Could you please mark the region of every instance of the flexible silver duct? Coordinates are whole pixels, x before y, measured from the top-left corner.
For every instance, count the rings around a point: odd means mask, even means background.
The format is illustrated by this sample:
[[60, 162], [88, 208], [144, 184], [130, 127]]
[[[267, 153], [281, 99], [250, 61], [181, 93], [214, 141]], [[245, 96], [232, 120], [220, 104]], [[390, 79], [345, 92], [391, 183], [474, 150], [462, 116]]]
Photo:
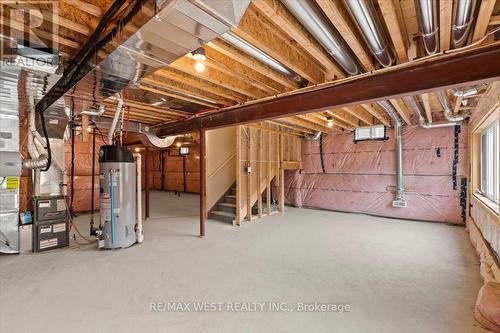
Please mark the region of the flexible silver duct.
[[[422, 36], [423, 45], [427, 55], [436, 54], [439, 49], [437, 21], [438, 23], [438, 14], [436, 1], [420, 0], [415, 0], [420, 31]], [[454, 9], [453, 42], [453, 47], [458, 47], [455, 41], [463, 46], [467, 41], [471, 23], [475, 0], [457, 0]], [[437, 94], [441, 105], [444, 111], [445, 118], [451, 122], [447, 126], [445, 122], [433, 125], [426, 123], [422, 115], [419, 104], [411, 97], [414, 101], [406, 100], [412, 107], [419, 117], [419, 122], [422, 127], [426, 128], [430, 128], [459, 125], [457, 122], [464, 120], [469, 116], [468, 113], [454, 115], [447, 98], [445, 91], [438, 91]], [[469, 22], [465, 25], [463, 25], [464, 22]]]
[[407, 205], [404, 194], [403, 165], [403, 156], [402, 123], [399, 117], [397, 112], [392, 104], [388, 101], [380, 101], [378, 103], [387, 114], [389, 115], [393, 122], [394, 130], [394, 135], [396, 143], [396, 173], [397, 177], [396, 192], [395, 197], [393, 201], [393, 207], [401, 208], [405, 208]]
[[372, 0], [344, 0], [344, 3], [356, 25], [361, 32], [366, 43], [377, 60], [383, 67], [390, 67], [394, 62], [394, 58], [390, 49], [388, 41], [386, 36], [382, 29], [382, 26], [379, 20]]
[[301, 23], [335, 60], [343, 69], [349, 75], [357, 75], [363, 71], [352, 51], [337, 31], [325, 17], [321, 10], [312, 1], [294, 0], [281, 0], [285, 5]]
[[48, 163], [48, 159], [46, 155], [41, 155], [41, 156], [37, 158], [25, 159], [22, 160], [22, 168], [25, 169], [41, 169], [46, 167]]
[[306, 139], [311, 141], [315, 141], [319, 140], [322, 134], [322, 133], [323, 132], [319, 131], [314, 134], [314, 135], [304, 137], [306, 138]]
[[419, 125], [424, 128], [428, 129], [435, 128], [446, 127], [460, 125], [460, 119], [455, 120], [447, 119], [450, 121], [440, 122], [430, 123], [426, 121], [421, 105], [417, 102], [415, 96], [409, 96], [404, 98], [405, 103], [416, 113], [419, 119]]
[[476, 0], [455, 0], [455, 3], [453, 17], [452, 34], [451, 43], [454, 48], [459, 48], [467, 44], [473, 21], [474, 17], [473, 16], [476, 4]]
[[446, 119], [451, 122], [459, 122], [467, 118], [470, 115], [466, 112], [459, 114], [454, 115], [453, 111], [450, 106], [445, 92], [443, 91], [438, 91], [437, 93], [440, 103], [442, 106], [444, 110], [444, 114]]
[[423, 44], [427, 55], [432, 54], [439, 52], [439, 34], [437, 8], [437, 1], [421, 0], [415, 0], [415, 5], [417, 13], [417, 17], [418, 21]]

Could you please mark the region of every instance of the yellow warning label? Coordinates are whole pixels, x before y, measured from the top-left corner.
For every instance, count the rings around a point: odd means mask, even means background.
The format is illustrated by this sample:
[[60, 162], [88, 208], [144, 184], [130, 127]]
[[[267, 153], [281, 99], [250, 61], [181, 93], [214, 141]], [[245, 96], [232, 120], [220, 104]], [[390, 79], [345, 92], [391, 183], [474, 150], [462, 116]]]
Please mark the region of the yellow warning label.
[[8, 176], [7, 178], [6, 176], [7, 188], [8, 189], [18, 189], [19, 187], [19, 177], [15, 176]]

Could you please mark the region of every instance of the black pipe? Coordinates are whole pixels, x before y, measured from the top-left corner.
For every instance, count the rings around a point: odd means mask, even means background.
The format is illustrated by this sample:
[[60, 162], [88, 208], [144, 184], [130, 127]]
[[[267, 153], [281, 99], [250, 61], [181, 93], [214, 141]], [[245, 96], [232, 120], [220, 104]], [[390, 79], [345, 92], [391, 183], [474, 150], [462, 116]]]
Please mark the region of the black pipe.
[[161, 190], [164, 191], [164, 150], [161, 150], [160, 153], [160, 162], [161, 180]]
[[185, 155], [181, 156], [183, 157], [183, 182], [184, 192], [187, 192], [187, 188], [186, 183], [187, 179], [186, 174], [186, 157]]
[[115, 26], [105, 37], [101, 38], [101, 34], [106, 30], [120, 9], [128, 0], [116, 0], [104, 14], [97, 27], [85, 44], [71, 62], [69, 66], [65, 71], [64, 75], [37, 104], [35, 107], [37, 113], [42, 113], [60, 98], [89, 72], [94, 68], [87, 63], [92, 56], [96, 54], [98, 50], [102, 48], [113, 39], [114, 36], [120, 31], [122, 26], [128, 23], [148, 0], [135, 0], [132, 4], [133, 7], [127, 15], [121, 20]]
[[95, 234], [94, 223], [94, 196], [95, 174], [95, 159], [96, 131], [96, 127], [94, 123], [93, 125], [93, 129], [92, 150], [92, 177], [91, 184], [92, 182], [91, 189], [91, 213], [90, 230], [90, 234], [91, 236]]

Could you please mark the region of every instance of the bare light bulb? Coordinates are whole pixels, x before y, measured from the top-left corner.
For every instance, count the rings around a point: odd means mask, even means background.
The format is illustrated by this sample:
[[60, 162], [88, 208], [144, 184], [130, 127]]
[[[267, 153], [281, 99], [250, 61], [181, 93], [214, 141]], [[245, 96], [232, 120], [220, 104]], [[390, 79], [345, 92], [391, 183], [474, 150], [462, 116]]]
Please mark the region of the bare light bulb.
[[205, 66], [203, 62], [196, 62], [194, 67], [196, 72], [203, 72], [205, 70]]
[[135, 152], [140, 152], [140, 148], [138, 147], [136, 147], [135, 150]]

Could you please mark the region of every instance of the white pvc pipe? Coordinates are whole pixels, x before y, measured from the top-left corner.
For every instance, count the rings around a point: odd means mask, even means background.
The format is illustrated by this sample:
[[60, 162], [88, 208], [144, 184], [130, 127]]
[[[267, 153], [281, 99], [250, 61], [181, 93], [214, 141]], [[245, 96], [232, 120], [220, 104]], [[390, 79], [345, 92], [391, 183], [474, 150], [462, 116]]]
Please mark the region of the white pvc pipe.
[[116, 96], [117, 103], [117, 107], [115, 112], [111, 126], [109, 130], [108, 137], [108, 144], [111, 145], [113, 144], [113, 138], [115, 129], [119, 119], [120, 113], [122, 109], [124, 102], [123, 104], [123, 99], [120, 93], [117, 93]]
[[136, 216], [137, 214], [137, 229], [136, 233], [137, 243], [142, 243], [144, 238], [142, 222], [142, 181], [141, 158], [141, 153], [134, 153], [133, 155], [136, 162], [136, 170], [137, 192], [137, 208], [136, 206], [137, 211]]

